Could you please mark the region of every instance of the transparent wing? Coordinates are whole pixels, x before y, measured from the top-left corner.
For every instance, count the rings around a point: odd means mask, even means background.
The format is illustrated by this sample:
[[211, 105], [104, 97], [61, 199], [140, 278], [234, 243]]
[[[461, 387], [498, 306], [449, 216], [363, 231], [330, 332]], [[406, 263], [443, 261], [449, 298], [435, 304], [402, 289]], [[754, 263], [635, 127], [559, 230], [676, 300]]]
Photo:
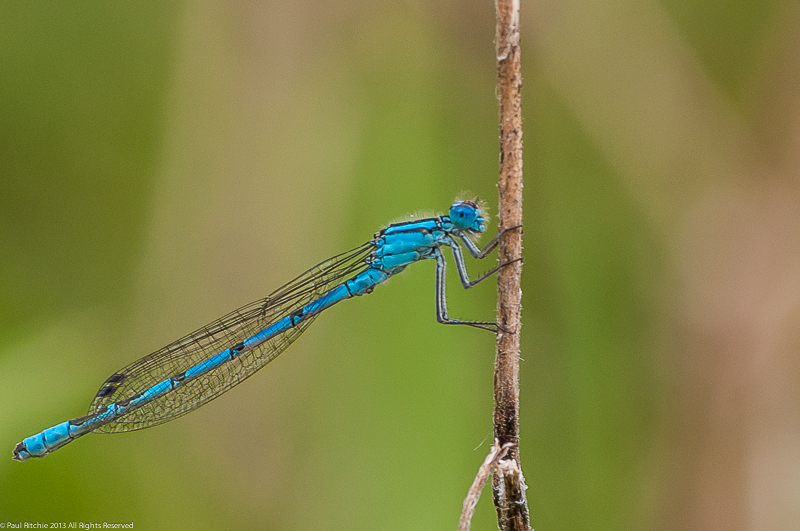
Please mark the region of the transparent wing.
[[[369, 241], [360, 247], [334, 257], [315, 266], [263, 299], [253, 302], [134, 362], [108, 378], [89, 407], [89, 414], [95, 413], [114, 403], [134, 397], [158, 383], [180, 374], [219, 353], [237, 344], [304, 306], [351, 277], [366, 269], [365, 259], [374, 247]], [[117, 419], [93, 431], [100, 433], [115, 433], [148, 428], [174, 419], [198, 408], [234, 387], [274, 359], [290, 345], [314, 321], [313, 317], [202, 375], [179, 386]]]

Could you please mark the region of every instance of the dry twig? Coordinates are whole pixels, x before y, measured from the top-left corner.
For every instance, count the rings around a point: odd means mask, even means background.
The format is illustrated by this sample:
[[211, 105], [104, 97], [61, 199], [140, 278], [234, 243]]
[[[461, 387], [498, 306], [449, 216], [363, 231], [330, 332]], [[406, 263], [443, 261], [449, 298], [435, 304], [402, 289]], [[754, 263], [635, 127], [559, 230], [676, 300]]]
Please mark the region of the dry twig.
[[477, 474], [469, 490], [463, 505], [458, 531], [469, 531], [472, 518], [482, 490], [484, 485], [490, 474], [492, 474], [499, 461], [506, 455], [512, 445], [508, 444], [502, 447], [495, 441], [495, 443], [479, 469]]
[[[511, 445], [505, 458], [499, 461], [493, 479], [493, 495], [500, 529], [504, 531], [528, 531], [530, 527], [524, 480], [519, 459], [519, 374], [521, 287], [521, 261], [500, 269], [498, 276], [498, 324], [512, 333], [498, 332], [495, 368], [495, 399], [494, 428], [495, 438], [501, 446]], [[522, 225], [522, 191], [523, 183], [521, 91], [522, 84], [519, 39], [519, 0], [496, 0], [496, 52], [498, 68], [498, 91], [500, 115], [500, 167], [498, 184], [500, 201], [500, 229]], [[501, 264], [522, 257], [522, 230], [513, 230], [505, 233], [501, 239], [499, 249], [499, 259]]]

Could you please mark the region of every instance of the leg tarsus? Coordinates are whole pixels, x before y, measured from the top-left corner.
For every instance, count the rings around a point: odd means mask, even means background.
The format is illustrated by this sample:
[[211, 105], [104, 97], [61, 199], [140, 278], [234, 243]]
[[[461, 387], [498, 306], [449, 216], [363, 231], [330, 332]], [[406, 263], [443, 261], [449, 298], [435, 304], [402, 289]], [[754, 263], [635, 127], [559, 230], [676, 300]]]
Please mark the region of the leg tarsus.
[[471, 280], [469, 286], [465, 285], [464, 287], [468, 289], [474, 286], [483, 280], [484, 280], [498, 271], [503, 268], [517, 262], [521, 262], [523, 260], [520, 256], [519, 258], [513, 259], [498, 265], [489, 271], [485, 273], [472, 282]]

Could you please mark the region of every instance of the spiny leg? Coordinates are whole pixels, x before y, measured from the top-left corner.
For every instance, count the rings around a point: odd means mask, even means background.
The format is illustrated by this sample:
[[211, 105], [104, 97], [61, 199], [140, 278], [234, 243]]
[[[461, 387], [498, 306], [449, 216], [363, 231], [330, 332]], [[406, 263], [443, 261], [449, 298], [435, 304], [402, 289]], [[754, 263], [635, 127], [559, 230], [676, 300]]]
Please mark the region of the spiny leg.
[[483, 249], [479, 249], [473, 240], [464, 234], [463, 233], [459, 234], [465, 245], [472, 256], [478, 259], [484, 258], [497, 246], [502, 235], [509, 231], [521, 228], [523, 225], [515, 225], [517, 226], [508, 227], [502, 230], [491, 239]]
[[447, 311], [445, 288], [446, 264], [443, 253], [438, 247], [435, 251], [437, 264], [436, 267], [436, 309], [437, 321], [442, 324], [459, 324], [471, 326], [489, 331], [496, 332], [499, 328], [497, 324], [493, 322], [473, 321], [467, 321], [456, 319], [449, 319]]
[[467, 271], [462, 250], [455, 240], [450, 240], [449, 246], [451, 247], [461, 283], [465, 289], [471, 288], [495, 273], [500, 269], [514, 263], [522, 260], [522, 258], [514, 259], [498, 265], [474, 280], [470, 280]]

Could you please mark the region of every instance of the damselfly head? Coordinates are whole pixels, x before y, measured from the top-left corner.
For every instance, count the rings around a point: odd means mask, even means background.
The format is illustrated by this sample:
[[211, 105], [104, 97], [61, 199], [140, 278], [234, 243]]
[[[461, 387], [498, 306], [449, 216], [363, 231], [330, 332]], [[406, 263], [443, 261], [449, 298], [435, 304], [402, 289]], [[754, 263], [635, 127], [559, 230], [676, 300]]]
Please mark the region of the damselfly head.
[[477, 202], [469, 200], [456, 201], [451, 207], [449, 213], [450, 221], [458, 228], [469, 232], [482, 233], [485, 229], [485, 220], [482, 214], [480, 206]]

